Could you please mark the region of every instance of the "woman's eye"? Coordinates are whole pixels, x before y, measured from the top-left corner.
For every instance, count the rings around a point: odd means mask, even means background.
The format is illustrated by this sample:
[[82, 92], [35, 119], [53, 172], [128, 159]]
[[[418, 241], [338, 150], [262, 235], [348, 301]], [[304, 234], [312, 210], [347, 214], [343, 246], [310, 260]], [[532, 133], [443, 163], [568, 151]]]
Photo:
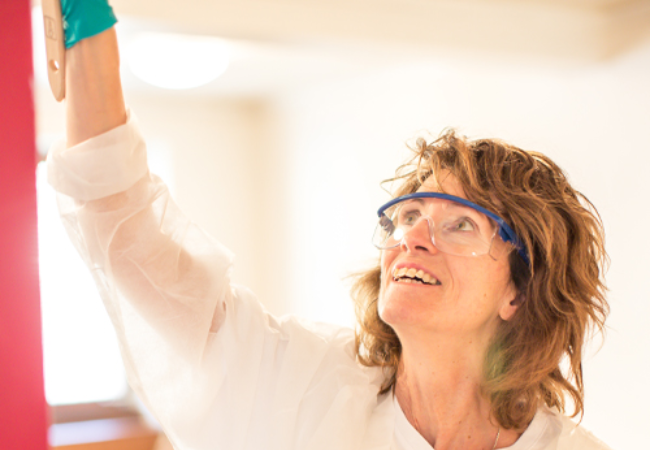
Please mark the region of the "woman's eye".
[[466, 219], [463, 219], [458, 222], [454, 228], [457, 231], [472, 231], [475, 229], [473, 224], [470, 220]]
[[400, 221], [402, 224], [407, 225], [411, 225], [415, 223], [419, 216], [420, 215], [415, 212], [405, 212]]

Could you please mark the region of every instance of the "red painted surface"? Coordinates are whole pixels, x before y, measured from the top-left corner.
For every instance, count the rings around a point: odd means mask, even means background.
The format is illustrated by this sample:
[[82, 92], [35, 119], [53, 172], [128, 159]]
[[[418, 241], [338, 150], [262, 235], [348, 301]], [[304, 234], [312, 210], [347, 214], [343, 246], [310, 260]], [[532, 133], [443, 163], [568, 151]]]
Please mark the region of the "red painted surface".
[[35, 173], [36, 156], [33, 95], [32, 90], [32, 61], [30, 0], [0, 0], [0, 450], [45, 450], [47, 446], [47, 411], [44, 393], [38, 269]]

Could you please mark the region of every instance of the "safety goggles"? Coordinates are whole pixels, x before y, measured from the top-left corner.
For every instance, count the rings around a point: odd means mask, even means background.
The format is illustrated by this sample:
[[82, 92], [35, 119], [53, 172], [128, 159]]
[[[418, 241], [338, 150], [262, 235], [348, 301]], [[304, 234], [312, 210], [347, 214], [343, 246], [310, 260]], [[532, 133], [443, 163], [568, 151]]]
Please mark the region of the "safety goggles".
[[373, 237], [373, 244], [380, 249], [390, 249], [400, 245], [407, 233], [414, 228], [420, 226], [422, 221], [427, 222], [431, 240], [438, 250], [444, 253], [461, 256], [478, 256], [489, 254], [496, 258], [493, 248], [493, 242], [497, 235], [506, 243], [513, 245], [527, 265], [531, 264], [526, 249], [513, 230], [502, 218], [490, 211], [468, 200], [448, 194], [431, 192], [423, 192], [410, 194], [396, 198], [383, 205], [378, 211], [379, 221]]

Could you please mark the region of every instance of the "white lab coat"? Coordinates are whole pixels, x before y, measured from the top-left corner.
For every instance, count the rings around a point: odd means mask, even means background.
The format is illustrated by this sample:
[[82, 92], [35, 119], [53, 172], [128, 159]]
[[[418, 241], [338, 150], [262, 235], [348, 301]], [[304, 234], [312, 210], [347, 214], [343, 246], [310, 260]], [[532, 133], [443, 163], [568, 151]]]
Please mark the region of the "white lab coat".
[[[307, 322], [294, 317], [276, 319], [265, 311], [252, 292], [229, 282], [232, 254], [183, 215], [170, 197], [165, 185], [147, 170], [146, 147], [130, 112], [128, 123], [66, 150], [64, 142], [56, 143], [48, 158], [48, 179], [59, 193], [60, 213], [70, 237], [92, 271], [120, 341], [120, 347], [130, 384], [156, 417], [176, 449], [355, 450], [367, 449], [430, 450], [430, 446], [407, 421], [392, 394], [376, 396], [384, 376], [380, 369], [363, 367], [355, 359], [353, 331], [349, 329]], [[525, 434], [509, 449], [530, 450], [606, 449], [592, 435], [555, 411], [541, 407]]]

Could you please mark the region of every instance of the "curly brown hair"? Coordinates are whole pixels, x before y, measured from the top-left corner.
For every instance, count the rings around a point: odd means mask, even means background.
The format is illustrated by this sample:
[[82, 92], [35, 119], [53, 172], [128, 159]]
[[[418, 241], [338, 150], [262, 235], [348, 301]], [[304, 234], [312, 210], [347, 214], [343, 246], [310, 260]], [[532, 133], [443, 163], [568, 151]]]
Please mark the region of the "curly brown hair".
[[[469, 140], [448, 129], [431, 144], [419, 138], [413, 148], [414, 156], [396, 171], [396, 176], [385, 182], [398, 182], [395, 197], [415, 192], [431, 174], [438, 179], [442, 170], [449, 171], [459, 180], [468, 199], [500, 215], [515, 231], [528, 250], [530, 266], [513, 250], [509, 255], [511, 278], [523, 300], [513, 318], [501, 323], [485, 357], [482, 390], [491, 403], [494, 416], [501, 426], [508, 429], [524, 429], [532, 419], [541, 402], [565, 412], [565, 394], [572, 399], [574, 406], [573, 416], [584, 413], [584, 395], [582, 365], [583, 344], [589, 331], [604, 332], [604, 322], [609, 310], [605, 295], [603, 272], [608, 260], [604, 247], [604, 233], [601, 219], [595, 207], [584, 195], [571, 187], [564, 172], [551, 160], [541, 153], [525, 151], [496, 139]], [[357, 317], [356, 349], [359, 361], [364, 365], [384, 368], [388, 375], [380, 393], [385, 393], [394, 387], [402, 346], [395, 332], [378, 315], [378, 299], [382, 273], [379, 264], [373, 268], [357, 275], [352, 291]]]

